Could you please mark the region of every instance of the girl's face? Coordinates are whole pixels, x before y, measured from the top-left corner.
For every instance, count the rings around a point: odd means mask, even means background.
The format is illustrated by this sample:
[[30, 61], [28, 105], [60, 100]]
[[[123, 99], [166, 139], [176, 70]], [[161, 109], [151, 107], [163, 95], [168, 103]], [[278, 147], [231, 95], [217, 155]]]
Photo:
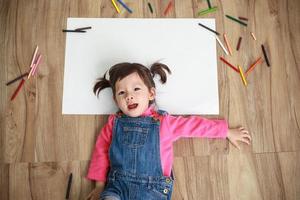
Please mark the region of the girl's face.
[[154, 100], [155, 96], [155, 88], [151, 88], [150, 91], [148, 88], [138, 74], [138, 73], [135, 72], [116, 82], [115, 87], [116, 92], [115, 95], [115, 101], [116, 103], [123, 113], [131, 117], [137, 117], [139, 116], [148, 108], [150, 100]]

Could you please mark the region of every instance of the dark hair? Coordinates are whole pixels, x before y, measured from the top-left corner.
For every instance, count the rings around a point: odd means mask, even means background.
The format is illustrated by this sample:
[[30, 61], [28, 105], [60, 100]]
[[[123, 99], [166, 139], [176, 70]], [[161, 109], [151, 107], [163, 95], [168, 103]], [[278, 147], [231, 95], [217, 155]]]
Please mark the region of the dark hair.
[[118, 80], [121, 80], [127, 76], [131, 74], [137, 72], [140, 77], [148, 88], [150, 90], [153, 86], [155, 89], [155, 84], [153, 78], [157, 73], [160, 77], [160, 82], [164, 84], [167, 80], [167, 76], [165, 70], [170, 74], [171, 74], [171, 72], [167, 65], [160, 63], [155, 63], [151, 65], [150, 69], [149, 69], [143, 65], [138, 63], [128, 63], [124, 62], [126, 63], [120, 63], [115, 65], [110, 68], [108, 72], [109, 74], [109, 80], [106, 79], [106, 77], [107, 71], [103, 76], [103, 77], [98, 78], [97, 81], [94, 86], [93, 91], [97, 96], [99, 95], [100, 91], [108, 87], [112, 88], [113, 95], [115, 99], [115, 85]]

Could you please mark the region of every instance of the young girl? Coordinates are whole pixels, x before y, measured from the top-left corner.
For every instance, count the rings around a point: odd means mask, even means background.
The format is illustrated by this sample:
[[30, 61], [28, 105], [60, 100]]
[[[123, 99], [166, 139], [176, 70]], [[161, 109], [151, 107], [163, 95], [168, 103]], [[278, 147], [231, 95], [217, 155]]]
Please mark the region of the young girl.
[[155, 97], [156, 93], [153, 78], [156, 74], [160, 76], [161, 83], [165, 83], [167, 79], [166, 72], [172, 73], [166, 65], [159, 63], [153, 64], [149, 69], [141, 64], [133, 63], [120, 63], [111, 67], [109, 71], [109, 79], [106, 79], [106, 73], [98, 81], [94, 87], [94, 93], [98, 95], [100, 91], [106, 88], [111, 87], [113, 94], [113, 99], [120, 110], [115, 114], [109, 116], [108, 122], [103, 128], [99, 134], [90, 164], [87, 178], [97, 181], [95, 189], [89, 194], [88, 199], [119, 200], [170, 200], [173, 187], [172, 167], [173, 159], [173, 142], [183, 137], [228, 138], [232, 144], [239, 148], [238, 141], [248, 144], [250, 144], [251, 138], [247, 130], [243, 127], [232, 129], [228, 129], [228, 123], [224, 120], [216, 120], [206, 119], [199, 116], [181, 117], [183, 116], [173, 116], [164, 111], [156, 109], [155, 102]]

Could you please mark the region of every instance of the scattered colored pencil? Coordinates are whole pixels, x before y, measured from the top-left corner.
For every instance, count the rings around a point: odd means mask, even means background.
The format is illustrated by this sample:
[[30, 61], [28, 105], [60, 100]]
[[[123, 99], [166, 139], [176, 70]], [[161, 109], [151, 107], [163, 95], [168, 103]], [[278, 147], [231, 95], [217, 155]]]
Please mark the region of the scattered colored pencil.
[[132, 11], [123, 1], [119, 0], [116, 0], [130, 13], [132, 13]]
[[72, 182], [72, 173], [70, 173], [68, 181], [67, 189], [66, 194], [66, 198], [64, 199], [69, 199], [69, 196]]
[[221, 35], [219, 33], [212, 29], [200, 23], [197, 24], [208, 30], [218, 35]]
[[61, 31], [64, 32], [73, 32], [80, 33], [84, 33], [87, 31], [81, 30], [68, 30], [64, 29], [64, 30]]
[[25, 73], [10, 81], [6, 83], [7, 86], [27, 76], [28, 76], [28, 72]]
[[264, 45], [263, 44], [261, 45], [264, 57], [268, 67], [270, 67], [269, 59], [268, 59], [265, 49]]
[[247, 26], [247, 24], [231, 16], [227, 15], [225, 15], [226, 17], [242, 25]]
[[32, 66], [36, 58], [36, 57], [38, 50], [38, 45], [37, 45], [34, 52], [30, 66], [31, 69], [32, 67]]
[[230, 55], [232, 56], [232, 50], [226, 35], [225, 33], [223, 34], [224, 40]]
[[227, 61], [222, 57], [220, 57], [221, 61], [222, 61], [234, 70], [238, 73], [239, 73], [239, 69], [237, 68]]
[[209, 13], [214, 12], [217, 10], [217, 7], [214, 7], [204, 10], [198, 12], [198, 16], [204, 15]]
[[244, 75], [241, 67], [239, 66], [238, 66], [241, 77], [243, 82], [245, 86], [247, 86], [247, 82]]
[[262, 59], [260, 56], [247, 70], [246, 69], [245, 76], [249, 76], [248, 75], [254, 68], [257, 64], [261, 63]]
[[242, 37], [239, 37], [239, 38], [236, 49], [238, 51], [240, 48], [241, 43], [242, 39]]
[[153, 13], [153, 10], [151, 5], [150, 2], [148, 2], [148, 6], [150, 10], [151, 13]]
[[37, 68], [41, 61], [41, 57], [43, 56], [39, 55], [35, 64], [34, 63], [34, 68], [32, 74], [32, 76], [34, 76]]
[[252, 38], [256, 41], [257, 40], [253, 32], [251, 32], [251, 34]]
[[12, 100], [10, 101], [14, 100], [17, 95], [24, 84], [25, 80], [23, 79], [22, 79], [17, 88], [13, 94], [10, 100]]
[[211, 8], [211, 5], [210, 0], [207, 0], [208, 7]]
[[114, 0], [111, 0], [113, 5], [118, 13], [120, 13], [120, 10], [116, 4]]
[[170, 9], [172, 5], [172, 1], [174, 0], [170, 0], [164, 12], [164, 16], [166, 16], [166, 15]]
[[80, 31], [85, 30], [93, 28], [89, 26], [89, 27], [76, 28], [75, 31]]
[[248, 18], [243, 17], [239, 16], [238, 19], [246, 21], [248, 21]]
[[221, 42], [217, 36], [216, 37], [216, 38], [219, 44], [225, 53], [227, 56], [228, 54], [228, 53], [224, 46]]

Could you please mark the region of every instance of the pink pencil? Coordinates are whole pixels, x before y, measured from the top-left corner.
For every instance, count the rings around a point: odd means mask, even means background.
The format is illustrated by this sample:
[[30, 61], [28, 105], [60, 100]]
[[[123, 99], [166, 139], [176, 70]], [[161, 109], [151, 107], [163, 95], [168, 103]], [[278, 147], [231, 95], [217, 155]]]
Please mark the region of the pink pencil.
[[39, 55], [35, 64], [34, 67], [32, 74], [32, 76], [34, 76], [37, 68], [41, 61], [41, 57], [43, 56]]
[[30, 66], [31, 69], [32, 67], [32, 66], [36, 58], [37, 53], [38, 49], [38, 46], [36, 46], [36, 48], [34, 52]]

